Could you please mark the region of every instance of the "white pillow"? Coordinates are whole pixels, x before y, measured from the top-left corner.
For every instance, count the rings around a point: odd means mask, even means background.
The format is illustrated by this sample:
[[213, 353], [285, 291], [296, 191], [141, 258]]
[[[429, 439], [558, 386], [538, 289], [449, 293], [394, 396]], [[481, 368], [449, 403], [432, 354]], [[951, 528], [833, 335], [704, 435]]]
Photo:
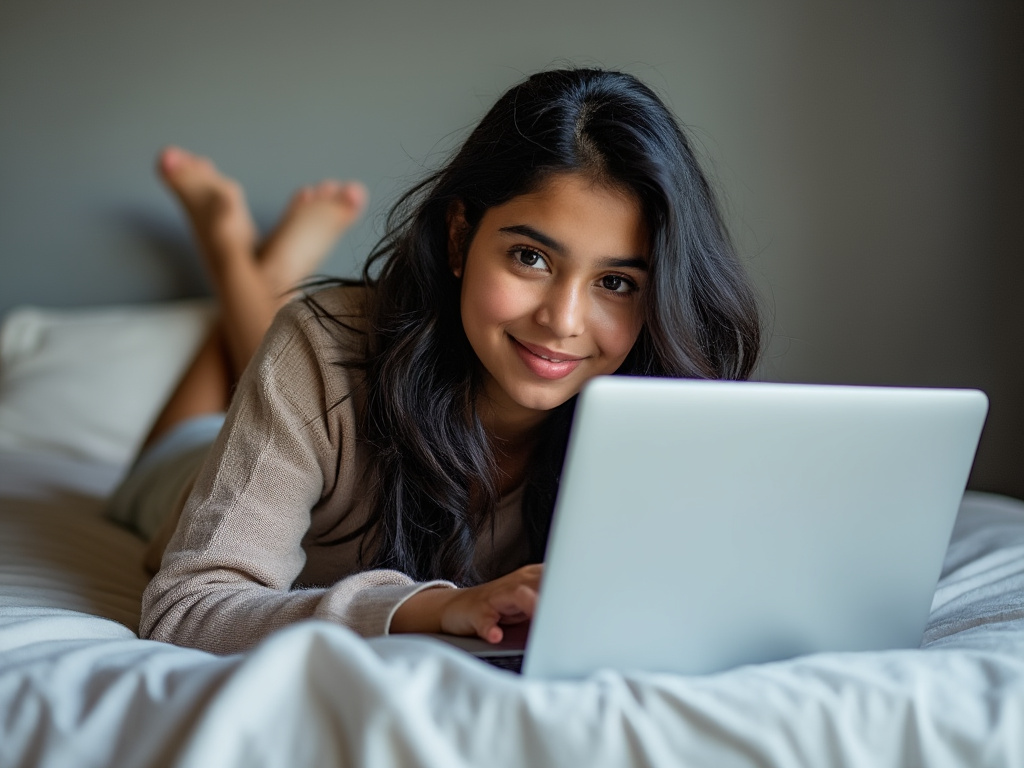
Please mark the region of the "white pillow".
[[22, 307], [11, 309], [0, 328], [0, 448], [39, 450], [122, 465], [132, 460], [146, 433], [202, 341], [213, 320], [213, 304], [206, 299], [137, 306], [113, 306], [63, 310]]

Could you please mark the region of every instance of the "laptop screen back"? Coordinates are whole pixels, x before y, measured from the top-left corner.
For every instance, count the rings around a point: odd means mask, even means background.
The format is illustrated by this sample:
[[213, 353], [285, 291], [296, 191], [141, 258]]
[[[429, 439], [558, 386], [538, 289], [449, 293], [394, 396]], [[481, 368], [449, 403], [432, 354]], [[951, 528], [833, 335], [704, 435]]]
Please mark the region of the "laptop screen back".
[[542, 591], [522, 671], [532, 677], [579, 677], [602, 667], [701, 674], [818, 651], [854, 651], [918, 646], [987, 409], [987, 398], [978, 391], [721, 382], [601, 376], [587, 385], [578, 403], [548, 547]]

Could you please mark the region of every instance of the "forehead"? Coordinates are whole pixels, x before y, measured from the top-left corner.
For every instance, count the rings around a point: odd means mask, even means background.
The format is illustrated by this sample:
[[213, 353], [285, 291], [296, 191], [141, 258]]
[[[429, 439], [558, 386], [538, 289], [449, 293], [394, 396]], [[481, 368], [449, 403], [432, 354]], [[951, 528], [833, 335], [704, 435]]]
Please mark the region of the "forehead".
[[634, 195], [617, 187], [601, 183], [580, 174], [567, 173], [550, 176], [536, 189], [488, 210], [481, 223], [481, 228], [498, 230], [515, 225], [529, 225], [565, 246], [567, 250], [598, 251], [603, 255], [647, 256], [647, 239], [641, 207]]

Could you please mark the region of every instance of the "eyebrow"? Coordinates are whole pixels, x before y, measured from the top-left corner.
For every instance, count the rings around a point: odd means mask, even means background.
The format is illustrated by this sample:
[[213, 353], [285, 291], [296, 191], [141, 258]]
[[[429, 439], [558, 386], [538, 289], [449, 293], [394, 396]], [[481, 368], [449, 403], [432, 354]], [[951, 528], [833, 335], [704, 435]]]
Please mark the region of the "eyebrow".
[[[534, 240], [547, 248], [563, 254], [568, 250], [564, 245], [557, 240], [528, 225], [520, 224], [500, 228], [499, 231], [505, 233], [518, 234]], [[601, 266], [619, 268], [634, 268], [644, 271], [648, 269], [647, 261], [640, 257], [611, 257], [601, 261]]]

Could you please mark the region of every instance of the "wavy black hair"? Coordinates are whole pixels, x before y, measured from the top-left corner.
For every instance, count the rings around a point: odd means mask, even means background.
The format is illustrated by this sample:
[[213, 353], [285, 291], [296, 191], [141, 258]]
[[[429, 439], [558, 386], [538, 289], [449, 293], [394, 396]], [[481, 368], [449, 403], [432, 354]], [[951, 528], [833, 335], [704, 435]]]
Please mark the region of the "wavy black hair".
[[[648, 277], [642, 294], [643, 326], [638, 339], [618, 373], [630, 375], [731, 379], [747, 379], [755, 366], [760, 346], [760, 325], [756, 298], [727, 234], [716, 198], [679, 124], [653, 91], [630, 74], [596, 69], [564, 69], [537, 73], [502, 94], [450, 160], [400, 198], [388, 216], [386, 233], [367, 259], [362, 278], [368, 287], [366, 358], [357, 365], [365, 372], [365, 407], [360, 415], [359, 433], [371, 452], [368, 487], [373, 499], [373, 515], [362, 533], [370, 533], [372, 566], [398, 569], [417, 579], [444, 578], [466, 585], [481, 581], [474, 564], [475, 541], [494, 526], [498, 473], [493, 449], [475, 408], [482, 383], [480, 365], [464, 333], [460, 315], [459, 284], [449, 265], [449, 211], [460, 205], [469, 229], [466, 249], [485, 211], [536, 189], [555, 174], [580, 173], [638, 199], [649, 239]], [[550, 412], [528, 468], [522, 513], [532, 562], [542, 560], [575, 398]]]

